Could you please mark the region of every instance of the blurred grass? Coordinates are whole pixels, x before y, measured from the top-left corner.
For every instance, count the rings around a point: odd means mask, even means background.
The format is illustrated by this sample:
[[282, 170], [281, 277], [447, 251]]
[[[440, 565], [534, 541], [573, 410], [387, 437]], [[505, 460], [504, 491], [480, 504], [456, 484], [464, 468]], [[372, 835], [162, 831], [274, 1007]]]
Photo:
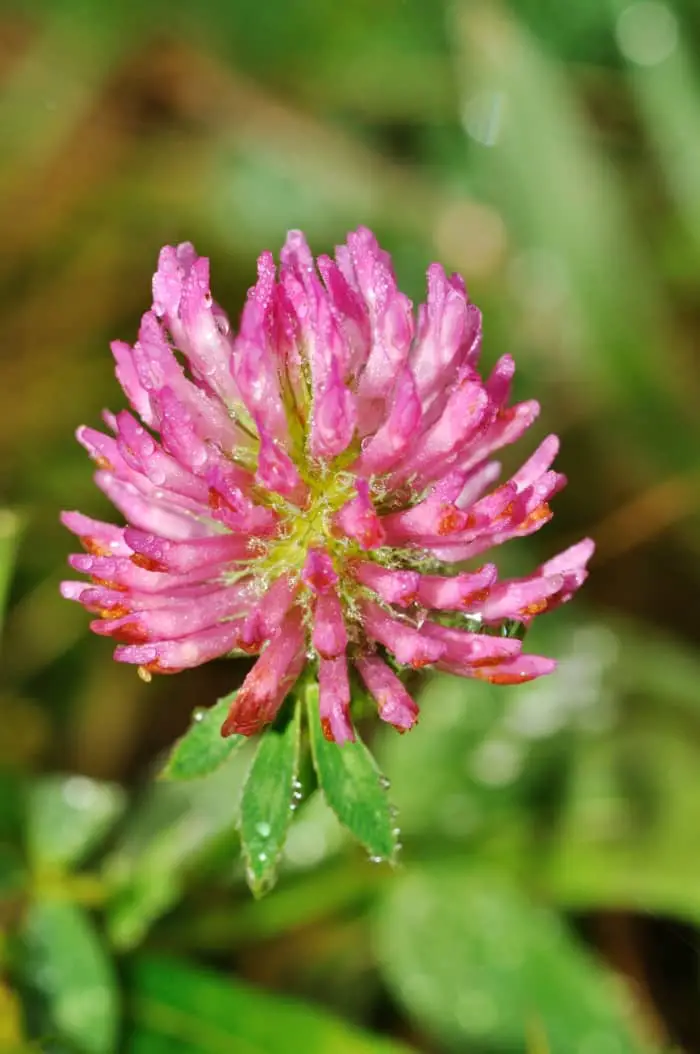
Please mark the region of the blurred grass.
[[[6, 3], [0, 12], [0, 312], [0, 507], [20, 509], [23, 532], [12, 583], [3, 558], [16, 539], [0, 525], [0, 593], [7, 577], [10, 601], [1, 647], [2, 762], [23, 773], [50, 767], [136, 784], [150, 773], [157, 754], [183, 730], [193, 705], [225, 695], [245, 671], [224, 663], [148, 686], [111, 662], [107, 643], [88, 638], [85, 614], [60, 600], [56, 590], [70, 542], [56, 521], [61, 506], [106, 513], [72, 433], [79, 422], [97, 423], [102, 406], [121, 406], [107, 345], [113, 337], [133, 340], [160, 245], [187, 238], [211, 258], [216, 295], [235, 318], [262, 248], [277, 249], [289, 227], [304, 227], [316, 252], [326, 251], [358, 223], [370, 224], [393, 254], [401, 283], [416, 300], [422, 296], [424, 268], [433, 257], [463, 273], [486, 317], [485, 361], [509, 350], [517, 356], [519, 394], [540, 397], [544, 410], [536, 431], [558, 430], [564, 438], [561, 466], [571, 479], [551, 526], [502, 560], [520, 568], [588, 532], [600, 540], [597, 567], [576, 610], [543, 630], [545, 645], [580, 653], [574, 677], [535, 696], [547, 714], [570, 682], [601, 708], [588, 731], [560, 707], [558, 724], [529, 745], [523, 777], [464, 802], [480, 784], [464, 768], [497, 755], [504, 729], [466, 729], [459, 751], [443, 758], [427, 727], [410, 740], [378, 744], [401, 773], [400, 754], [445, 776], [433, 799], [400, 802], [417, 859], [469, 844], [476, 831], [504, 824], [505, 858], [556, 903], [584, 911], [638, 912], [698, 923], [696, 777], [700, 755], [698, 675], [700, 551], [699, 337], [700, 331], [700, 16], [693, 0], [669, 4], [632, 0], [573, 0], [569, 4], [424, 0], [171, 3], [156, 0], [111, 8], [84, 0], [38, 0], [32, 5]], [[696, 979], [678, 967], [671, 985], [659, 966], [695, 933], [651, 926], [635, 917], [625, 932], [634, 945], [631, 968], [619, 941], [592, 940], [633, 982], [655, 1038], [700, 1044]], [[240, 907], [228, 930], [251, 935], [239, 969], [256, 978], [267, 955], [266, 981], [289, 987], [289, 957], [326, 954], [314, 922], [300, 943], [255, 949], [276, 909], [266, 904]], [[513, 826], [544, 823], [540, 815], [556, 817], [556, 835], [539, 874], [537, 837], [523, 848], [528, 865], [514, 864]], [[362, 988], [367, 952], [351, 937], [349, 1003], [371, 1024]], [[299, 880], [298, 911], [306, 919], [319, 878], [313, 870]], [[495, 722], [528, 705], [499, 697], [485, 708]], [[477, 702], [473, 687], [459, 683], [454, 717]], [[333, 880], [356, 903], [357, 881], [342, 870]], [[394, 1007], [387, 1026], [421, 1044]], [[298, 984], [321, 999], [323, 984], [308, 971]], [[444, 706], [447, 689], [429, 687], [424, 705]], [[325, 843], [311, 823], [308, 845]]]

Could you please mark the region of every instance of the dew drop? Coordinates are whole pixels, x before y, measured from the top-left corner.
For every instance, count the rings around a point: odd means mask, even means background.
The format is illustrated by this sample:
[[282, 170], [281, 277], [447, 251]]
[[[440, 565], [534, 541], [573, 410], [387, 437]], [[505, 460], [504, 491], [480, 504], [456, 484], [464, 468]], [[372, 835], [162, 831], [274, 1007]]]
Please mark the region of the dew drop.
[[267, 853], [263, 852], [262, 852], [258, 854], [257, 858], [259, 862], [264, 863], [268, 860], [268, 858]]
[[65, 801], [72, 807], [76, 809], [87, 809], [96, 804], [100, 797], [99, 788], [88, 777], [76, 776], [68, 779], [65, 784], [63, 790], [63, 796]]
[[383, 790], [387, 790], [391, 787], [391, 782], [389, 778], [382, 774], [379, 774], [379, 784]]
[[380, 864], [384, 862], [384, 858], [379, 855], [370, 855], [368, 859], [370, 863], [375, 864]]
[[152, 469], [150, 476], [151, 482], [156, 486], [160, 487], [165, 483], [166, 479], [165, 472], [161, 469]]
[[201, 722], [205, 717], [207, 712], [206, 708], [196, 708], [193, 712], [192, 716], [192, 720], [196, 723]]
[[271, 825], [265, 821], [261, 821], [256, 824], [255, 829], [258, 834], [263, 838], [267, 838], [271, 832]]

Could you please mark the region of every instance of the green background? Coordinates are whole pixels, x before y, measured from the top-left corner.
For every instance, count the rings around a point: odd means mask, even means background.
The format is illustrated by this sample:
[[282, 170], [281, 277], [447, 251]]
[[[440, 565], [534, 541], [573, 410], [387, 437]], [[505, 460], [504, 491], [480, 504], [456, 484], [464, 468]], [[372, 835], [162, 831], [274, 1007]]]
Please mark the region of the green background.
[[[647, 1050], [700, 1050], [700, 619], [700, 426], [700, 9], [694, 0], [482, 0], [223, 0], [5, 3], [0, 8], [0, 506], [0, 594], [9, 588], [0, 664], [0, 1049], [108, 1054], [445, 1051], [491, 1054], [619, 1054]], [[89, 636], [85, 612], [57, 596], [70, 540], [57, 521], [59, 508], [108, 513], [72, 432], [81, 421], [97, 426], [102, 406], [122, 407], [107, 342], [134, 339], [160, 245], [190, 238], [211, 261], [215, 295], [235, 320], [262, 248], [277, 249], [291, 226], [304, 228], [315, 252], [327, 251], [361, 222], [372, 227], [393, 256], [401, 286], [418, 302], [431, 259], [461, 272], [485, 316], [485, 363], [510, 350], [518, 363], [516, 395], [541, 399], [543, 416], [506, 464], [514, 465], [551, 429], [564, 439], [558, 466], [570, 478], [547, 529], [498, 555], [503, 572], [521, 573], [585, 534], [598, 541], [591, 577], [575, 604], [538, 622], [530, 641], [562, 660], [558, 675], [511, 691], [438, 677], [421, 689], [422, 721], [409, 737], [365, 726], [373, 750], [390, 782], [403, 844], [399, 869], [373, 866], [317, 794], [293, 818], [276, 890], [259, 902], [247, 890], [236, 825], [249, 749], [244, 745], [213, 775], [181, 785], [153, 782], [166, 748], [186, 729], [190, 713], [236, 688], [247, 666], [223, 662], [147, 685], [111, 660], [109, 643]]]

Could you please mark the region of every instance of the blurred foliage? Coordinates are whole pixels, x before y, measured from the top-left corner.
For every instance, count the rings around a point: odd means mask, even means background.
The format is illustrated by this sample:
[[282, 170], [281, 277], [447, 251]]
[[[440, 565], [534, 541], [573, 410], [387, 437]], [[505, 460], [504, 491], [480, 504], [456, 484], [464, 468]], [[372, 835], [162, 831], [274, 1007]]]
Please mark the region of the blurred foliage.
[[[0, 559], [0, 599], [9, 594], [0, 661], [0, 1050], [63, 1054], [276, 1052], [471, 1051], [486, 1054], [606, 1054], [700, 1048], [698, 953], [700, 846], [700, 623], [695, 615], [700, 577], [698, 402], [700, 395], [700, 7], [691, 0], [363, 0], [205, 0], [106, 5], [95, 0], [5, 0], [0, 13], [0, 306], [3, 328], [0, 401]], [[369, 864], [313, 787], [306, 744], [290, 732], [271, 745], [307, 796], [291, 822], [275, 893], [257, 902], [246, 890], [239, 824], [251, 869], [271, 818], [250, 812], [243, 786], [256, 747], [220, 748], [216, 772], [180, 783], [157, 780], [165, 751], [186, 729], [192, 712], [237, 689], [246, 663], [220, 663], [147, 686], [111, 661], [107, 643], [88, 638], [85, 614], [57, 597], [68, 542], [56, 520], [60, 506], [107, 512], [72, 436], [75, 426], [121, 404], [106, 343], [134, 337], [159, 246], [187, 238], [211, 258], [217, 299], [236, 315], [262, 248], [277, 249], [289, 227], [304, 227], [316, 251], [326, 251], [358, 223], [370, 224], [393, 254], [401, 284], [418, 300], [430, 259], [462, 272], [486, 316], [486, 361], [509, 349], [519, 362], [518, 393], [542, 400], [541, 436], [554, 429], [564, 436], [561, 466], [571, 478], [551, 527], [500, 555], [505, 570], [518, 572], [588, 532], [599, 542], [593, 575], [580, 601], [536, 625], [531, 642], [562, 658], [557, 677], [509, 691], [438, 677], [424, 684], [421, 725], [407, 737], [376, 729], [371, 746], [392, 783], [403, 845], [398, 869]], [[347, 797], [348, 771], [368, 773], [360, 751], [339, 768], [326, 756], [323, 789], [361, 836], [366, 822]], [[182, 741], [169, 775], [200, 775]], [[395, 819], [387, 813], [382, 856], [393, 853]], [[254, 879], [266, 888], [272, 874], [258, 865]]]

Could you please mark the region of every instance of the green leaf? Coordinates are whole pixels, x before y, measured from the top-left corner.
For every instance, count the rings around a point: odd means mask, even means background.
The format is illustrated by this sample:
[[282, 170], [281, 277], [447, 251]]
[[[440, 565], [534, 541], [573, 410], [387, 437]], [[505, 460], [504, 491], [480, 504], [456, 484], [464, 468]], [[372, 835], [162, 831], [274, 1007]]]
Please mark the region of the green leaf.
[[27, 882], [25, 867], [18, 853], [14, 848], [0, 842], [0, 919], [2, 919], [2, 912], [3, 902], [11, 901], [18, 897], [24, 890]]
[[0, 1050], [5, 1054], [12, 1054], [26, 1048], [23, 1042], [24, 1034], [22, 1009], [19, 997], [0, 977]]
[[125, 794], [117, 785], [96, 781], [81, 775], [68, 776], [48, 776], [34, 783], [29, 792], [27, 814], [27, 852], [34, 865], [68, 867], [81, 862], [109, 831], [123, 812], [126, 803]]
[[20, 532], [22, 525], [20, 518], [13, 512], [0, 508], [0, 629], [2, 624], [6, 600], [14, 567]]
[[697, 925], [700, 920], [700, 892], [697, 881], [700, 864], [697, 830], [700, 823], [700, 787], [697, 780], [698, 754], [695, 738], [688, 735], [686, 723], [671, 723], [668, 713], [645, 710], [638, 702], [631, 725], [581, 746], [572, 762], [566, 796], [549, 851], [540, 855], [537, 876], [538, 887], [559, 904], [575, 910], [632, 910], [677, 918]]
[[646, 1048], [634, 1039], [622, 993], [614, 981], [581, 948], [556, 916], [532, 902], [494, 873], [464, 869], [427, 869], [415, 870], [392, 883], [375, 916], [374, 938], [383, 974], [395, 996], [418, 1023], [441, 1042], [456, 1050], [490, 1048], [521, 1050], [534, 1030], [546, 1037], [548, 1054], [570, 1054], [571, 1049], [615, 1050], [617, 1054], [634, 1054]]
[[275, 1054], [408, 1054], [409, 1047], [365, 1033], [319, 1009], [288, 998], [259, 991], [232, 978], [192, 968], [172, 960], [145, 957], [138, 959], [130, 975], [130, 991], [134, 1022], [126, 1054]]
[[341, 822], [368, 851], [372, 860], [394, 862], [398, 848], [398, 831], [395, 820], [395, 812], [387, 797], [388, 782], [381, 773], [369, 751], [360, 740], [340, 746], [325, 739], [320, 722], [318, 699], [318, 686], [314, 684], [307, 688], [309, 731], [314, 764], [319, 782], [328, 803]]
[[113, 968], [88, 916], [72, 903], [55, 901], [34, 902], [28, 911], [22, 934], [23, 955], [21, 969], [27, 985], [43, 996], [48, 1018], [46, 1031], [54, 1031], [72, 1047], [85, 1054], [111, 1054], [116, 1048], [118, 1021], [118, 1000], [116, 980]]
[[214, 855], [223, 851], [228, 862], [234, 857], [237, 845], [238, 803], [250, 757], [250, 750], [243, 749], [234, 753], [217, 771], [200, 779], [187, 782], [154, 782], [129, 821], [119, 842], [104, 862], [104, 876], [113, 893], [107, 912], [108, 929], [113, 942], [122, 949], [132, 948], [141, 941], [153, 921], [176, 902], [192, 876]]
[[221, 734], [221, 726], [237, 693], [233, 692], [219, 700], [209, 709], [198, 708], [194, 710], [191, 725], [187, 732], [177, 741], [161, 774], [161, 778], [172, 780], [185, 780], [204, 776], [220, 767], [246, 740], [245, 736], [235, 735], [224, 738]]
[[276, 881], [278, 862], [284, 846], [289, 825], [301, 793], [298, 778], [300, 747], [301, 705], [297, 702], [291, 719], [283, 731], [269, 730], [263, 734], [245, 784], [241, 801], [240, 830], [248, 883], [255, 896], [260, 896], [269, 891]]

